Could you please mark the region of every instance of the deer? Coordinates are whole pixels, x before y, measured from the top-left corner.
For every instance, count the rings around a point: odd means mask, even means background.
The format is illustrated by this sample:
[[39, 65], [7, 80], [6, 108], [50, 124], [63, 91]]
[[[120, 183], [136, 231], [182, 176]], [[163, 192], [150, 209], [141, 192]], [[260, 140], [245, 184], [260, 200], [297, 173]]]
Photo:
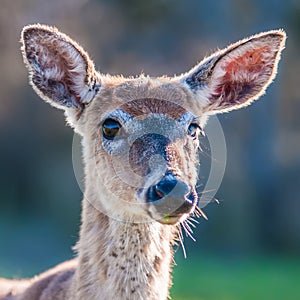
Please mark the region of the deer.
[[276, 76], [281, 53], [284, 48], [286, 35], [283, 30], [273, 30], [260, 33], [239, 41], [205, 58], [193, 68], [185, 73], [171, 77], [165, 76], [155, 78], [142, 74], [136, 77], [110, 76], [96, 71], [94, 64], [82, 46], [54, 27], [38, 24], [24, 26], [21, 36], [22, 50], [24, 62], [29, 72], [29, 81], [35, 92], [45, 101], [55, 107], [63, 110], [68, 124], [82, 137], [82, 145], [85, 179], [85, 189], [82, 202], [82, 217], [79, 239], [75, 247], [77, 258], [63, 263], [31, 279], [17, 280], [0, 279], [0, 300], [94, 300], [98, 299], [133, 300], [165, 300], [170, 298], [170, 288], [172, 284], [172, 269], [174, 262], [174, 247], [180, 239], [180, 226], [197, 214], [199, 197], [196, 188], [200, 163], [198, 154], [201, 149], [199, 141], [209, 117], [247, 106], [264, 94], [266, 89]]

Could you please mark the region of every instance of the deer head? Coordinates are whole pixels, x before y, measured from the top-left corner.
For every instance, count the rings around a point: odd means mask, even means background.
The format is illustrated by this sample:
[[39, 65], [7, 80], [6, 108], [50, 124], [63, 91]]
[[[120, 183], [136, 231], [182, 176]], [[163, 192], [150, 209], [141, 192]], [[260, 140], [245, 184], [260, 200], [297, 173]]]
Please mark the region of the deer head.
[[280, 30], [265, 32], [240, 41], [206, 58], [185, 74], [173, 77], [151, 78], [143, 75], [133, 78], [114, 77], [97, 72], [89, 56], [78, 44], [55, 28], [41, 25], [32, 25], [24, 28], [22, 35], [22, 48], [24, 59], [29, 71], [30, 83], [41, 98], [56, 107], [64, 110], [68, 122], [83, 138], [83, 142], [86, 178], [86, 187], [85, 198], [98, 208], [113, 217], [128, 221], [143, 222], [156, 220], [164, 224], [175, 224], [186, 219], [195, 209], [198, 199], [195, 186], [197, 182], [198, 166], [199, 137], [209, 116], [245, 107], [261, 96], [274, 78], [285, 40], [285, 33]]

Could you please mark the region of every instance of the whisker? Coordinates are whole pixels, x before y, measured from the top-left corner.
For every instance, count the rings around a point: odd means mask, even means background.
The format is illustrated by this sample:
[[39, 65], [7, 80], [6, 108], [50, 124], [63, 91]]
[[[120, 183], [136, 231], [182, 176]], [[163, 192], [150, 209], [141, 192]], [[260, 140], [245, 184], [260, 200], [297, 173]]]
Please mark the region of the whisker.
[[185, 231], [186, 235], [190, 237], [193, 241], [196, 241], [194, 237], [192, 235], [188, 228], [189, 226], [184, 222], [181, 223], [181, 224]]
[[202, 211], [200, 207], [196, 206], [196, 210], [204, 219], [208, 220], [208, 218], [204, 212]]
[[[206, 190], [199, 192], [199, 194], [203, 194], [213, 192], [217, 190], [215, 189], [209, 189], [211, 190]], [[198, 185], [197, 184], [196, 188], [200, 187], [201, 185], [202, 184]]]
[[[200, 224], [198, 220], [194, 219], [193, 217], [189, 217], [189, 219], [188, 219], [190, 222], [194, 222], [198, 224]], [[196, 227], [195, 224], [194, 226]]]
[[184, 222], [183, 222], [189, 232], [189, 233], [193, 234], [193, 230], [192, 229], [189, 225], [186, 219]]
[[194, 228], [196, 228], [196, 226], [192, 221], [192, 220], [187, 219], [186, 222]]
[[198, 218], [202, 217], [201, 216], [199, 212], [195, 209], [193, 213], [193, 215], [194, 215]]
[[185, 259], [187, 258], [186, 251], [184, 245], [184, 239], [181, 226], [179, 224], [179, 229], [178, 233], [179, 241], [181, 245], [183, 252], [184, 257]]

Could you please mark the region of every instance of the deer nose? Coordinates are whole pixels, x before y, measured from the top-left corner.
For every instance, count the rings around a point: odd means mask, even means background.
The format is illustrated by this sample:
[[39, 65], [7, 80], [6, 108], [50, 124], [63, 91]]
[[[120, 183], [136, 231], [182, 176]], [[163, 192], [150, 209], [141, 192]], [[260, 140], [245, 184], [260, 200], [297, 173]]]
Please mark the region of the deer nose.
[[[153, 187], [153, 196], [158, 199], [160, 199], [168, 195], [171, 196], [184, 196], [188, 191], [188, 187], [187, 185], [183, 183], [178, 181], [173, 175], [167, 175]], [[178, 183], [180, 185], [178, 186], [175, 191], [174, 189]]]
[[194, 205], [194, 198], [192, 197], [190, 192], [191, 188], [187, 184], [182, 181], [178, 180], [173, 174], [167, 174], [156, 184], [148, 189], [146, 200], [149, 203], [153, 204], [156, 208], [157, 212], [165, 215], [176, 214], [180, 214], [189, 213]]

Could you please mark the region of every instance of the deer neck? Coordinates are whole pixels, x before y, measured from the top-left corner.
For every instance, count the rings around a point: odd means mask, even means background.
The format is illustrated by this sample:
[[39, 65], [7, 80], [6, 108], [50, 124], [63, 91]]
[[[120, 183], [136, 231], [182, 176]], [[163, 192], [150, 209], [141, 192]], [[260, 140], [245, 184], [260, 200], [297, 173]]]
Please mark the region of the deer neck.
[[142, 299], [165, 300], [168, 298], [170, 285], [170, 273], [172, 266], [172, 259], [173, 255], [172, 246], [175, 234], [174, 226], [164, 226], [157, 222], [139, 223], [127, 223], [115, 220], [107, 216], [92, 206], [88, 201], [84, 200], [83, 205], [82, 224], [80, 238], [77, 247], [79, 263], [75, 279], [77, 299], [131, 299], [129, 300]]

